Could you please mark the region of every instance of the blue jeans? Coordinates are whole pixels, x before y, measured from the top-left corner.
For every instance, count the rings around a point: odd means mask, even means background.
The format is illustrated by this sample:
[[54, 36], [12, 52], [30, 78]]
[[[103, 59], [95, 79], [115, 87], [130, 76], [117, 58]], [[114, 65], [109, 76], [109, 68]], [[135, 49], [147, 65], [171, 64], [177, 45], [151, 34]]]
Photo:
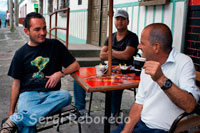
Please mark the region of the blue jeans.
[[[146, 126], [145, 123], [140, 120], [139, 120], [134, 129], [132, 132], [133, 133], [168, 133], [168, 131], [166, 131], [159, 129], [152, 129]], [[112, 133], [119, 133], [124, 129], [125, 123], [120, 125], [114, 130], [110, 132]]]
[[[75, 81], [74, 82], [74, 93], [75, 107], [80, 110], [85, 109], [86, 105], [85, 96], [86, 98], [86, 93], [84, 89]], [[120, 110], [122, 95], [123, 94], [123, 90], [119, 90], [115, 91], [112, 91], [112, 96], [111, 109], [111, 113], [114, 115]]]
[[29, 91], [21, 93], [18, 100], [18, 107], [17, 112], [10, 116], [10, 119], [16, 124], [18, 128], [18, 132], [23, 133], [34, 133], [36, 132], [36, 128], [35, 126], [39, 121], [41, 119], [46, 116], [59, 110], [63, 107], [67, 106], [67, 105], [71, 104], [71, 98], [70, 94], [66, 91], [62, 90], [60, 91], [38, 92], [39, 91]]

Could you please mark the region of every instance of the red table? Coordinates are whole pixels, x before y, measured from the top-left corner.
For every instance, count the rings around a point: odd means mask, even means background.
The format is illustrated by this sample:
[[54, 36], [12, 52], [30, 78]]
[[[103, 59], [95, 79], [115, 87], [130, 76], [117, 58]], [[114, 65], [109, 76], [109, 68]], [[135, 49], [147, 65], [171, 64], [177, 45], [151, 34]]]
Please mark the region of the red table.
[[[111, 112], [111, 106], [110, 108], [111, 102], [111, 91], [116, 90], [128, 89], [133, 88], [137, 88], [140, 80], [139, 77], [140, 76], [137, 76], [133, 73], [124, 74], [118, 73], [112, 73], [112, 75], [111, 76], [107, 76], [106, 74], [101, 77], [96, 76], [96, 71], [95, 67], [81, 67], [79, 71], [72, 74], [72, 77], [88, 92], [106, 92], [105, 103], [105, 115], [108, 119], [110, 116]], [[110, 124], [106, 118], [104, 125], [104, 132], [109, 133], [110, 131]]]

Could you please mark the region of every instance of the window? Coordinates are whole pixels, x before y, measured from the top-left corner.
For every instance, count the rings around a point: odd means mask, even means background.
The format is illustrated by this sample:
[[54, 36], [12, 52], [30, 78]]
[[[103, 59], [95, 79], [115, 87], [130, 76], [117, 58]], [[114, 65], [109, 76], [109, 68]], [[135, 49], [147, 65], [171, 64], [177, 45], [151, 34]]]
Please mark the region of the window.
[[52, 13], [53, 11], [53, 0], [48, 0], [48, 13]]
[[82, 0], [78, 0], [78, 5], [82, 5]]
[[67, 8], [69, 8], [69, 0], [60, 0], [60, 9]]
[[[59, 0], [59, 2], [60, 8], [58, 9], [69, 8], [70, 4], [70, 0]], [[65, 17], [66, 17], [66, 12], [60, 12], [60, 16]]]

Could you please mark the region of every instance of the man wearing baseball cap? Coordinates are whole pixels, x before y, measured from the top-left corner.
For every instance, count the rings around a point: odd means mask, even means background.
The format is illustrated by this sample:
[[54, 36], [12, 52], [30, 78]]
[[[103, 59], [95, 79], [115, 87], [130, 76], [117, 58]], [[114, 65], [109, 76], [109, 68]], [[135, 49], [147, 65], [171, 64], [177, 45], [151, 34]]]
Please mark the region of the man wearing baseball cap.
[[[115, 19], [114, 21], [117, 32], [113, 33], [112, 36], [112, 64], [115, 65], [124, 64], [128, 65], [132, 65], [133, 61], [133, 56], [136, 55], [137, 51], [138, 42], [138, 38], [136, 34], [128, 30], [129, 18], [129, 17], [128, 13], [124, 10], [119, 9], [115, 14]], [[85, 92], [83, 88], [76, 82], [74, 82], [74, 91], [75, 105], [80, 111], [81, 112], [86, 112], [85, 109], [86, 102], [85, 99]], [[116, 116], [119, 112], [121, 104], [121, 101], [123, 90], [119, 90], [115, 91], [112, 91], [112, 97], [111, 112], [113, 116]], [[101, 50], [100, 55], [100, 59], [104, 61], [104, 60], [108, 60], [108, 39], [110, 38], [107, 38]]]

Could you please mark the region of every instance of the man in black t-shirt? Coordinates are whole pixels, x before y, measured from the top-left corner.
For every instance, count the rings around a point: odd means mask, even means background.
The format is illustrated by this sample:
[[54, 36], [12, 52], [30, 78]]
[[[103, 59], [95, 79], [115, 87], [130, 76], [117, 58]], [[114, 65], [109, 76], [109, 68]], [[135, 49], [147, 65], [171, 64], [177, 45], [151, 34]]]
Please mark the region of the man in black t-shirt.
[[[8, 75], [14, 78], [11, 90], [11, 97], [9, 113], [9, 117], [6, 122], [2, 125], [1, 133], [6, 133], [11, 132], [17, 129], [18, 131], [23, 133], [27, 132], [36, 132], [35, 126], [39, 121], [42, 118], [61, 109], [63, 107], [71, 104], [71, 97], [68, 91], [60, 90], [61, 84], [61, 78], [67, 74], [69, 74], [79, 70], [79, 65], [73, 56], [69, 52], [67, 48], [59, 41], [55, 39], [46, 39], [47, 30], [46, 29], [46, 23], [44, 17], [38, 13], [32, 12], [27, 15], [24, 21], [24, 32], [28, 35], [30, 40], [27, 43], [17, 50], [14, 56], [9, 69]], [[17, 102], [18, 106], [17, 113], [14, 113]], [[61, 68], [64, 67], [64, 69]]]
[[[115, 25], [117, 29], [117, 32], [113, 33], [112, 36], [112, 63], [113, 65], [117, 65], [121, 64], [124, 65], [124, 64], [128, 65], [132, 65], [133, 63], [133, 56], [136, 55], [137, 51], [137, 47], [139, 43], [138, 40], [138, 38], [136, 34], [132, 32], [127, 29], [127, 25], [129, 24], [128, 15], [126, 11], [122, 10], [118, 10], [118, 12], [115, 16]], [[103, 46], [100, 53], [100, 59], [103, 60], [108, 60], [108, 47], [109, 37], [108, 37]], [[128, 16], [126, 17], [121, 15], [125, 14]], [[122, 14], [119, 13], [124, 13]]]
[[[124, 64], [128, 65], [132, 65], [133, 63], [133, 56], [136, 55], [137, 51], [137, 47], [139, 43], [138, 40], [138, 38], [136, 34], [128, 30], [127, 25], [128, 27], [129, 22], [129, 18], [128, 13], [124, 10], [118, 10], [116, 14], [115, 15], [115, 21], [114, 21], [117, 32], [113, 33], [112, 46], [112, 64], [115, 65]], [[82, 114], [88, 111], [85, 110], [85, 102], [86, 104], [85, 97], [86, 95], [84, 90], [78, 83], [74, 81], [74, 90], [75, 106], [79, 109]], [[123, 90], [120, 90], [116, 91], [112, 91], [112, 99], [111, 112], [113, 116], [117, 114], [120, 109]], [[107, 39], [104, 44], [104, 45], [101, 50], [100, 55], [100, 59], [103, 60], [107, 60], [108, 58], [108, 37]]]

